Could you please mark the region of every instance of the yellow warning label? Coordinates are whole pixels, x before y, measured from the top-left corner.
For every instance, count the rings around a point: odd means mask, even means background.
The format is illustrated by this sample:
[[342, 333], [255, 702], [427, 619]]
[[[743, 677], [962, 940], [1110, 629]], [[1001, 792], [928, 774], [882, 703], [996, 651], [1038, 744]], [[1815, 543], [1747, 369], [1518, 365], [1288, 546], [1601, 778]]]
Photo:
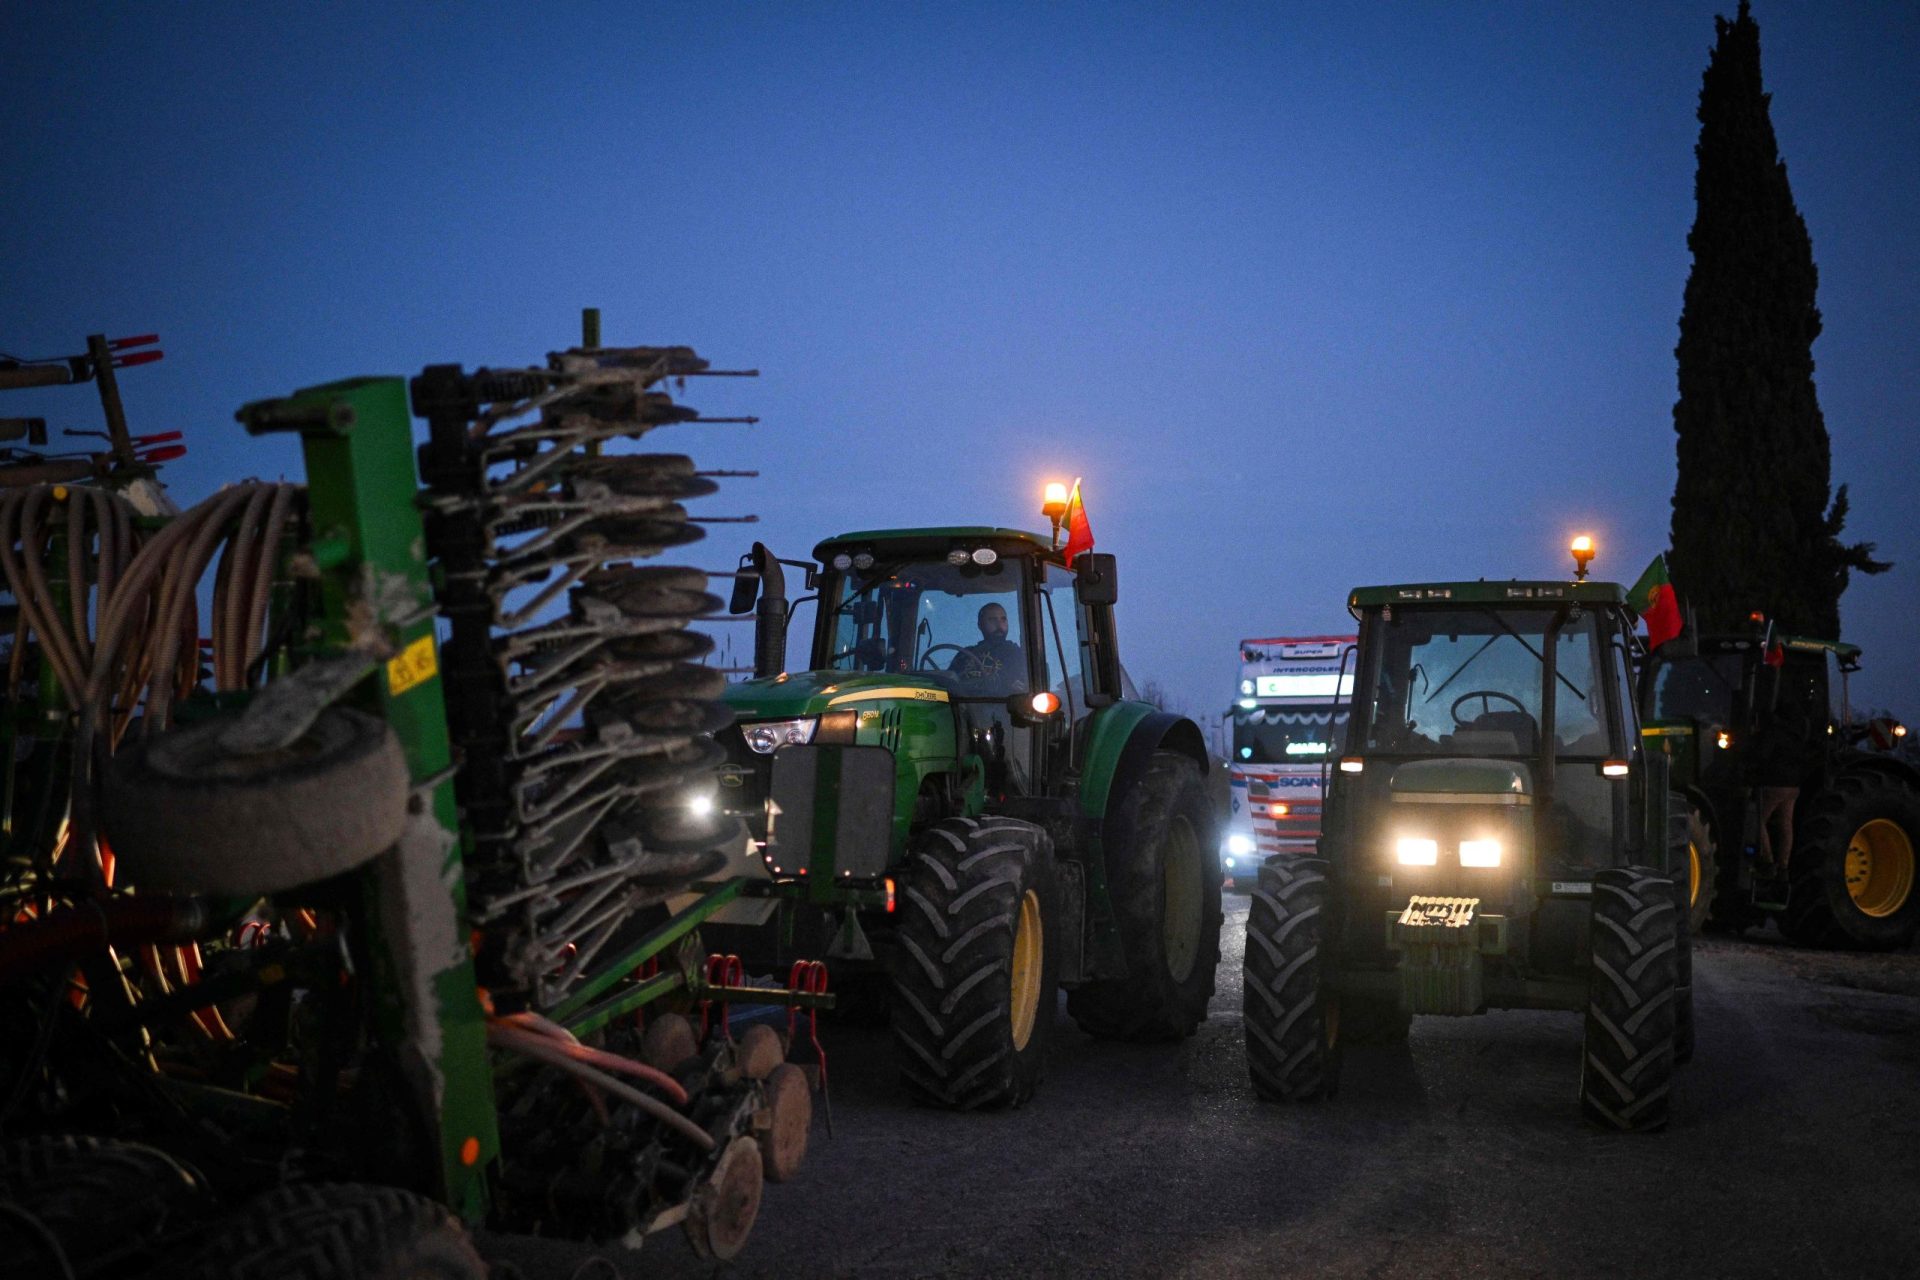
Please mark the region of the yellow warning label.
[[386, 669], [390, 694], [396, 697], [437, 675], [437, 662], [434, 636], [430, 633], [413, 641], [399, 654], [387, 662]]

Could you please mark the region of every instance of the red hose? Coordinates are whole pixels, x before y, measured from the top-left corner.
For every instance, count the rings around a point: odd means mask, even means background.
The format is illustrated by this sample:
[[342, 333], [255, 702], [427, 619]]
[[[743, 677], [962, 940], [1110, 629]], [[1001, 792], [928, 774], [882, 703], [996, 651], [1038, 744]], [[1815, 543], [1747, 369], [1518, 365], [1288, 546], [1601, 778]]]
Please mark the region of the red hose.
[[68, 960], [108, 945], [129, 946], [194, 939], [208, 926], [209, 914], [204, 900], [143, 895], [65, 908], [38, 920], [11, 926], [0, 932], [0, 986], [59, 961]]

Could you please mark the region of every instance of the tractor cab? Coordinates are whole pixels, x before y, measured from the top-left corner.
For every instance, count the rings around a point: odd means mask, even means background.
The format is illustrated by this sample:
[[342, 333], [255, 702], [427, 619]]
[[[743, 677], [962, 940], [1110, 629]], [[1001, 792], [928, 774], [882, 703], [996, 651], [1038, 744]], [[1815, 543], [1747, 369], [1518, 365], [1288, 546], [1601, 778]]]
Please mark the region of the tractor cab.
[[1362, 588], [1349, 601], [1361, 625], [1354, 713], [1334, 789], [1341, 814], [1374, 830], [1353, 834], [1354, 877], [1412, 880], [1438, 891], [1484, 897], [1491, 884], [1504, 884], [1500, 897], [1518, 902], [1552, 893], [1553, 882], [1588, 879], [1597, 868], [1624, 864], [1641, 845], [1643, 798], [1632, 781], [1640, 751], [1631, 681], [1632, 622], [1619, 587], [1600, 583], [1474, 583]]

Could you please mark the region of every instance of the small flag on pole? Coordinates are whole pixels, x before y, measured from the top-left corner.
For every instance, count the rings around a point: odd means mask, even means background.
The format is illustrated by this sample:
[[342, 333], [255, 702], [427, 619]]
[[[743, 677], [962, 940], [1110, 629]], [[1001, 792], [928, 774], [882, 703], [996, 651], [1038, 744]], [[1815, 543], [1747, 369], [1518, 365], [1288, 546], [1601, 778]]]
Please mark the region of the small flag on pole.
[[1080, 488], [1081, 480], [1077, 477], [1072, 487], [1064, 520], [1068, 530], [1068, 536], [1064, 552], [1064, 558], [1070, 566], [1079, 554], [1092, 550], [1095, 542], [1083, 503]]
[[1668, 575], [1665, 558], [1657, 554], [1628, 593], [1627, 602], [1629, 608], [1639, 615], [1646, 625], [1649, 650], [1656, 649], [1679, 634], [1682, 629], [1681, 611], [1677, 597]]

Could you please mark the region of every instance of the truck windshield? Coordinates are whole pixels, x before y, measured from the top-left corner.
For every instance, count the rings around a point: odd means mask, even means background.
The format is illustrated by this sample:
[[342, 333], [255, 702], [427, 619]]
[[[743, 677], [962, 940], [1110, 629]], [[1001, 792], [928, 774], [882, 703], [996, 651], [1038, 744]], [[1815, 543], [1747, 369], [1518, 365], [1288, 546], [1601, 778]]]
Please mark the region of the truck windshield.
[[1008, 557], [983, 565], [969, 560], [957, 566], [942, 559], [884, 561], [864, 571], [831, 574], [822, 597], [828, 609], [823, 631], [828, 648], [822, 668], [848, 671], [928, 674], [963, 696], [1001, 697], [1027, 689], [1028, 671], [1021, 607], [1025, 562]]
[[[1554, 611], [1480, 608], [1400, 608], [1378, 621], [1379, 637], [1362, 687], [1369, 700], [1368, 747], [1383, 753], [1535, 757], [1541, 749], [1545, 636], [1555, 617]], [[1609, 752], [1604, 685], [1595, 675], [1601, 669], [1595, 616], [1590, 611], [1564, 625], [1557, 637], [1556, 754], [1603, 757]]]
[[1233, 708], [1233, 760], [1251, 764], [1288, 763], [1316, 763], [1337, 749], [1344, 733], [1347, 716], [1345, 707], [1308, 706]]

